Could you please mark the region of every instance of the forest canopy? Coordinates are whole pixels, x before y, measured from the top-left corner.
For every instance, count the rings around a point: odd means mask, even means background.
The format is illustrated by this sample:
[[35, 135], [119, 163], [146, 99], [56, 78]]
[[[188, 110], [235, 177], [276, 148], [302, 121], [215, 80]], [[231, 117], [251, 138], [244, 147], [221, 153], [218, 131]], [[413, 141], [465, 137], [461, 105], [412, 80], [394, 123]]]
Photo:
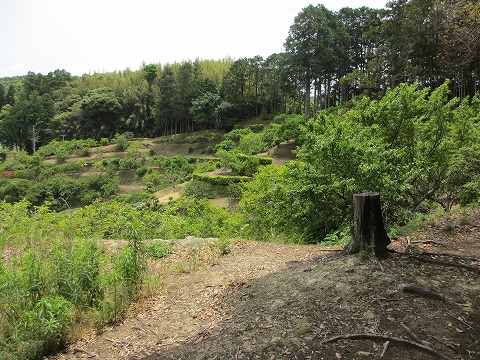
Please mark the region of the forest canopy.
[[415, 83], [433, 90], [449, 80], [451, 95], [461, 99], [474, 96], [478, 89], [480, 56], [480, 4], [473, 0], [399, 0], [388, 2], [386, 9], [356, 8], [343, 8], [337, 12], [330, 11], [322, 5], [308, 5], [297, 15], [285, 40], [285, 52], [271, 55], [265, 59], [259, 56], [237, 59], [183, 61], [172, 64], [146, 64], [138, 71], [127, 70], [110, 73], [85, 74], [79, 77], [73, 76], [66, 70], [56, 70], [45, 75], [31, 72], [23, 77], [0, 80], [0, 145], [33, 152], [32, 139], [36, 139], [36, 147], [55, 139], [112, 138], [118, 133], [129, 131], [138, 136], [149, 137], [212, 128], [230, 129], [237, 121], [254, 116], [270, 118], [280, 113], [303, 113], [313, 117], [319, 110], [346, 103], [357, 96], [366, 95], [372, 98], [381, 98], [389, 88], [393, 88], [402, 83]]

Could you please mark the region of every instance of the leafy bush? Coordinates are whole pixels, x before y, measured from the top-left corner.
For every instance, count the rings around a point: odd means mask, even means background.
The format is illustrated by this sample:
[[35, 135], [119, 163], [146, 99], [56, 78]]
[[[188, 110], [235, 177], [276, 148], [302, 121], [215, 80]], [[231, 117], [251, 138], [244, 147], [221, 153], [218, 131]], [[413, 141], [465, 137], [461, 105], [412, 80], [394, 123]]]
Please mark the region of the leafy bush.
[[208, 183], [212, 185], [219, 185], [223, 186], [237, 183], [241, 183], [245, 182], [250, 181], [250, 178], [246, 176], [212, 176], [200, 174], [194, 174], [193, 177], [196, 180]]
[[98, 142], [93, 139], [83, 139], [81, 140], [77, 140], [63, 141], [53, 140], [47, 144], [44, 145], [37, 150], [36, 154], [43, 158], [53, 155], [57, 157], [65, 157], [74, 153], [78, 151], [81, 153], [81, 151], [88, 151], [82, 149], [86, 149], [98, 146]]
[[172, 250], [171, 246], [162, 241], [154, 241], [147, 244], [145, 244], [142, 250], [144, 256], [156, 259], [158, 259], [169, 256]]
[[233, 150], [236, 146], [235, 142], [231, 139], [225, 139], [225, 140], [215, 146], [215, 152], [219, 151], [220, 150], [228, 151]]
[[76, 154], [81, 157], [90, 157], [91, 155], [91, 149], [87, 147], [83, 147], [79, 149]]
[[194, 175], [194, 177], [187, 185], [184, 190], [184, 195], [188, 197], [205, 198], [215, 198], [224, 197], [228, 196], [227, 187], [228, 185], [213, 183], [210, 179], [195, 177], [198, 175]]
[[236, 143], [239, 142], [242, 136], [247, 135], [252, 133], [252, 130], [249, 128], [241, 128], [239, 129], [235, 129], [225, 134], [224, 139], [226, 140], [230, 140]]
[[264, 127], [264, 125], [262, 124], [251, 124], [247, 126], [249, 127], [248, 128], [254, 132], [259, 132], [263, 131]]
[[22, 358], [29, 358], [33, 359], [45, 355], [49, 354], [63, 346], [66, 340], [72, 319], [72, 308], [70, 303], [61, 297], [57, 296], [41, 298], [35, 305], [33, 309], [25, 313], [22, 317], [17, 327], [14, 337], [18, 343], [17, 354]]
[[138, 177], [142, 177], [147, 173], [148, 169], [146, 166], [142, 166], [136, 170], [136, 174]]
[[301, 144], [303, 139], [304, 130], [302, 130], [307, 123], [308, 119], [305, 115], [291, 115], [283, 114], [275, 117], [273, 122], [270, 127], [270, 129], [273, 133], [274, 143], [277, 145], [282, 142], [291, 140], [295, 140], [297, 143]]
[[129, 157], [122, 157], [121, 159], [120, 157], [118, 164], [118, 168], [121, 170], [133, 170], [139, 168], [141, 165], [141, 163], [137, 160], [135, 158]]
[[30, 191], [31, 185], [32, 187], [32, 182], [26, 179], [0, 179], [0, 200], [5, 201], [9, 203], [14, 203], [19, 201], [25, 198]]
[[117, 134], [115, 137], [116, 150], [119, 151], [125, 151], [128, 147], [130, 143], [131, 139], [133, 139], [133, 136], [130, 138], [129, 134], [125, 133], [123, 134]]

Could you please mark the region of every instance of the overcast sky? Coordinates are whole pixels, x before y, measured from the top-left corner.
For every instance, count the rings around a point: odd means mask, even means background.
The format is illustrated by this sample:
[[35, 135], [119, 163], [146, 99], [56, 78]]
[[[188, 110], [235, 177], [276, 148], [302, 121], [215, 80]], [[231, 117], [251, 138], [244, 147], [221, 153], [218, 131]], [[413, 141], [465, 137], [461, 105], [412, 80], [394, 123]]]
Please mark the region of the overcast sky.
[[[0, 0], [0, 77], [19, 75], [24, 75], [29, 71], [45, 74], [56, 69], [64, 69], [75, 75], [88, 73], [141, 68], [142, 62], [163, 64], [196, 59], [221, 59], [229, 56], [235, 59], [259, 55], [265, 57], [283, 50], [283, 44], [296, 15], [309, 4], [319, 4], [315, 1], [299, 0]], [[335, 11], [347, 6], [355, 8], [363, 6], [382, 8], [388, 0], [319, 0], [329, 9]]]

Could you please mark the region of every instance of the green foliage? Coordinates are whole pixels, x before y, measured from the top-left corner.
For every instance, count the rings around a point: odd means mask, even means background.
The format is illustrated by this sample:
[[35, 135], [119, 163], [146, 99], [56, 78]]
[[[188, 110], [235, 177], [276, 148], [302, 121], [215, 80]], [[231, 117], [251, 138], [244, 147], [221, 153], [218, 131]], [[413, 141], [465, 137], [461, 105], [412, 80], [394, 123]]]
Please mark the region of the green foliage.
[[157, 155], [150, 159], [150, 165], [158, 166], [158, 174], [153, 172], [152, 176], [156, 181], [147, 180], [155, 184], [155, 181], [162, 187], [173, 186], [188, 180], [196, 169], [196, 164], [195, 166], [196, 159], [178, 156], [169, 157], [161, 155]]
[[232, 241], [225, 239], [220, 239], [215, 242], [215, 247], [216, 247], [220, 250], [220, 254], [222, 255], [226, 255], [230, 253], [231, 249], [230, 250], [231, 242]]
[[61, 297], [55, 296], [51, 297], [43, 298], [37, 302], [32, 310], [25, 312], [18, 324], [15, 332], [13, 336], [17, 343], [16, 355], [22, 358], [34, 359], [51, 353], [56, 350], [64, 346], [72, 318], [72, 308], [70, 303]]
[[81, 153], [85, 151], [89, 151], [89, 148], [98, 146], [98, 143], [94, 139], [90, 139], [86, 139], [78, 140], [67, 140], [63, 141], [53, 140], [39, 148], [36, 153], [38, 155], [42, 158], [53, 155], [58, 156], [60, 154], [65, 157], [72, 154], [77, 153]]
[[210, 199], [226, 197], [239, 198], [236, 187], [244, 182], [237, 177], [216, 177], [194, 174], [193, 179], [185, 186], [184, 195], [188, 197], [203, 198], [210, 198]]
[[136, 171], [136, 175], [139, 177], [142, 177], [147, 173], [148, 169], [146, 166], [141, 166], [143, 167], [139, 167]]
[[115, 142], [117, 151], [125, 151], [128, 147], [130, 143], [130, 139], [125, 135], [127, 134], [117, 134], [115, 137]]
[[303, 115], [292, 115], [282, 114], [274, 118], [274, 121], [271, 125], [271, 130], [274, 135], [274, 144], [277, 145], [282, 142], [292, 140], [294, 140], [298, 143], [302, 143], [302, 136], [304, 133], [303, 128], [307, 123], [308, 118]]
[[145, 257], [151, 257], [149, 258], [159, 259], [170, 255], [171, 251], [171, 246], [167, 244], [163, 241], [154, 241], [144, 245], [142, 252]]
[[32, 185], [31, 181], [24, 179], [0, 179], [0, 200], [5, 201], [9, 203], [14, 203], [19, 201], [25, 198], [29, 192]]
[[122, 107], [116, 94], [110, 87], [99, 87], [88, 92], [82, 102], [81, 107], [85, 115], [84, 123], [82, 121], [81, 132], [86, 137], [92, 137], [99, 139], [106, 136], [110, 136], [115, 133], [116, 121], [120, 114], [121, 113]]
[[277, 237], [282, 235], [310, 242], [324, 239], [327, 235], [348, 229], [352, 216], [351, 200], [354, 193], [375, 191], [381, 193], [383, 214], [388, 227], [405, 223], [415, 210], [435, 201], [448, 210], [463, 197], [464, 203], [475, 202], [478, 197], [478, 145], [476, 140], [461, 130], [467, 127], [474, 138], [480, 129], [472, 116], [465, 118], [466, 104], [457, 108], [457, 99], [449, 100], [448, 83], [430, 92], [428, 88], [420, 90], [414, 85], [403, 85], [389, 91], [383, 99], [378, 101], [362, 100], [352, 110], [340, 109], [319, 114], [316, 120], [309, 121], [301, 129], [301, 145], [297, 152], [298, 161], [288, 163], [281, 168], [270, 167], [260, 168], [253, 181], [245, 186], [241, 204], [245, 214], [261, 238]]
[[237, 183], [241, 183], [249, 181], [251, 179], [247, 176], [214, 176], [206, 175], [195, 173], [193, 176], [194, 179], [200, 181], [211, 184], [212, 185], [218, 185], [222, 186], [229, 185]]
[[230, 140], [236, 143], [238, 143], [240, 140], [242, 136], [248, 135], [252, 133], [252, 130], [249, 128], [242, 128], [238, 129], [235, 129], [225, 134], [224, 139], [226, 140]]
[[2, 162], [6, 160], [7, 156], [7, 149], [0, 145], [0, 161], [2, 161]]
[[268, 151], [271, 146], [271, 144], [264, 142], [264, 134], [260, 133], [256, 133], [250, 132], [252, 133], [245, 134], [241, 136], [238, 147], [239, 151], [245, 154], [252, 155]]
[[109, 138], [104, 138], [106, 137], [100, 139], [100, 144], [101, 146], [105, 146], [109, 144], [110, 142]]
[[215, 152], [223, 150], [224, 151], [228, 151], [233, 150], [236, 146], [235, 142], [231, 139], [225, 139], [225, 140], [221, 142], [215, 146]]

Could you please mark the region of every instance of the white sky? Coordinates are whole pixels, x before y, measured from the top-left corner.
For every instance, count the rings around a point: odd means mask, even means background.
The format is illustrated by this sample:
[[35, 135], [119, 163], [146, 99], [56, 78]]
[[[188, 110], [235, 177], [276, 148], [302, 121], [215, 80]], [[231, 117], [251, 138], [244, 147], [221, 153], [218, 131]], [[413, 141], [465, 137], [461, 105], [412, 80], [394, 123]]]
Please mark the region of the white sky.
[[373, 8], [382, 8], [388, 0], [319, 0], [315, 1], [301, 0], [0, 0], [0, 77], [19, 75], [24, 75], [29, 71], [45, 74], [56, 69], [64, 69], [75, 75], [86, 73], [131, 69], [136, 71], [143, 63], [170, 63], [196, 59], [221, 59], [229, 56], [235, 59], [259, 55], [265, 58], [270, 55], [283, 50], [283, 44], [296, 15], [307, 5], [322, 3], [329, 9], [335, 11], [347, 6], [354, 8], [365, 6]]

